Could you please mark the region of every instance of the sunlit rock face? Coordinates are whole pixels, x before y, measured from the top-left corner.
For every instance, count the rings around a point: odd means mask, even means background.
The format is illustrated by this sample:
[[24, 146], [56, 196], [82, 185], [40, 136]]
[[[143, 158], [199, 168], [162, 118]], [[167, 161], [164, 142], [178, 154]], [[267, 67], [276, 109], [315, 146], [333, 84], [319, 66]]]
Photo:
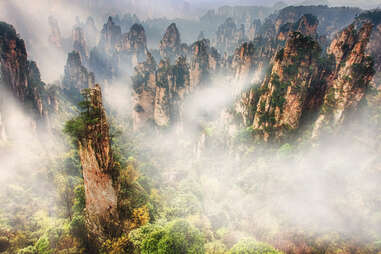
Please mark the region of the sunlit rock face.
[[374, 64], [373, 59], [366, 54], [366, 50], [373, 28], [372, 23], [364, 23], [360, 30], [356, 30], [353, 24], [342, 31], [332, 42], [328, 50], [328, 54], [334, 55], [336, 65], [334, 70], [327, 78], [327, 88], [321, 114], [317, 120], [314, 127], [313, 136], [319, 135], [320, 131], [327, 126], [334, 127], [343, 123], [347, 114], [357, 109], [360, 102], [364, 97], [367, 88], [375, 73], [373, 68]]
[[228, 18], [223, 24], [219, 26], [217, 32], [216, 45], [215, 45], [217, 49], [221, 52], [226, 52], [229, 54], [234, 51], [235, 48], [241, 43], [245, 40], [245, 30], [243, 25], [237, 27], [233, 19], [232, 18]]
[[107, 225], [114, 223], [118, 220], [117, 205], [117, 184], [113, 182], [112, 177], [115, 172], [115, 164], [111, 147], [110, 139], [109, 128], [102, 102], [101, 88], [97, 85], [89, 91], [88, 98], [90, 103], [89, 107], [92, 114], [96, 114], [96, 121], [92, 121], [86, 127], [86, 135], [79, 140], [79, 154], [83, 172], [86, 200], [87, 227], [91, 235], [94, 235], [99, 245], [104, 238], [105, 239], [109, 229]]
[[374, 68], [376, 73], [371, 84], [380, 89], [381, 85], [381, 10], [373, 10], [371, 11], [365, 12], [358, 16], [355, 23], [357, 30], [365, 22], [369, 22], [373, 24], [373, 30], [369, 40], [366, 53], [373, 57], [374, 63]]
[[67, 91], [70, 96], [79, 96], [80, 91], [85, 88], [89, 88], [93, 87], [94, 83], [94, 78], [93, 74], [88, 72], [86, 68], [82, 65], [81, 58], [80, 54], [74, 50], [73, 52], [69, 53], [65, 67], [64, 77], [62, 82], [63, 86], [63, 89]]
[[168, 58], [171, 62], [175, 61], [177, 57], [181, 56], [185, 56], [188, 52], [188, 49], [186, 44], [182, 44], [181, 41], [180, 33], [175, 23], [172, 23], [166, 30], [161, 41], [160, 42], [160, 55], [163, 59]]
[[2, 91], [0, 94], [0, 110], [2, 125], [1, 135], [5, 137], [6, 120], [10, 113], [7, 109], [8, 96], [13, 95], [16, 100], [16, 102], [20, 104], [31, 119], [31, 127], [35, 129], [38, 126], [45, 126], [49, 110], [47, 99], [49, 96], [46, 92], [45, 85], [41, 80], [40, 73], [35, 62], [28, 61], [24, 41], [20, 39], [15, 30], [12, 26], [2, 22], [0, 22], [0, 86]]
[[256, 106], [256, 112], [253, 124], [253, 128], [262, 134], [265, 140], [272, 136], [277, 138], [286, 134], [286, 132], [299, 128], [299, 122], [307, 95], [308, 90], [318, 74], [318, 69], [317, 60], [320, 53], [320, 48], [317, 42], [295, 31], [288, 39], [285, 48], [278, 53], [270, 74], [266, 78], [261, 87], [262, 93]]

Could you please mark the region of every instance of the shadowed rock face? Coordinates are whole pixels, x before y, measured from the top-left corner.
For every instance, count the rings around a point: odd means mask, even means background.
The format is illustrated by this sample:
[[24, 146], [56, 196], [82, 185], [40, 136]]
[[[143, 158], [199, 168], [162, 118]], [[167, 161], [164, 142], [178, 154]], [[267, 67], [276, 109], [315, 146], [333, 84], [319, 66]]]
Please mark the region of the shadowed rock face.
[[50, 16], [48, 20], [50, 28], [49, 42], [57, 48], [62, 48], [63, 46], [61, 33], [59, 27], [58, 22], [54, 17]]
[[92, 73], [88, 73], [87, 69], [82, 65], [81, 58], [79, 52], [74, 51], [70, 53], [69, 52], [67, 62], [65, 66], [65, 71], [63, 81], [62, 80], [64, 90], [67, 90], [68, 95], [73, 96], [79, 96], [79, 94], [82, 89], [89, 88], [93, 87], [94, 83], [94, 77]]
[[24, 41], [19, 38], [15, 30], [12, 26], [0, 21], [0, 86], [2, 90], [0, 94], [0, 117], [2, 120], [2, 129], [0, 131], [4, 137], [5, 130], [5, 124], [8, 113], [6, 102], [8, 94], [13, 95], [20, 104], [24, 106], [24, 108], [32, 120], [32, 128], [35, 128], [39, 123], [41, 127], [46, 126], [45, 121], [47, 118], [49, 110], [47, 100], [48, 95], [46, 94], [45, 85], [41, 80], [40, 73], [35, 62], [28, 61]]
[[298, 21], [294, 23], [288, 23], [280, 27], [279, 32], [277, 36], [277, 39], [282, 41], [287, 39], [290, 32], [299, 32], [307, 36], [309, 36], [315, 39], [317, 39], [318, 35], [317, 34], [317, 30], [319, 23], [318, 18], [310, 14], [304, 14]]
[[147, 41], [145, 32], [143, 26], [139, 24], [134, 24], [130, 29], [128, 33], [122, 35], [121, 41], [118, 43], [117, 50], [120, 61], [121, 71], [126, 71], [129, 75], [132, 71], [132, 70], [138, 63], [142, 62], [146, 59], [147, 45]]
[[206, 85], [210, 82], [211, 75], [215, 75], [219, 73], [221, 62], [221, 58], [217, 50], [210, 46], [210, 41], [205, 39], [200, 41], [195, 42], [192, 46], [192, 56], [190, 66], [190, 88], [193, 89], [199, 86]]
[[121, 37], [121, 30], [120, 26], [116, 25], [113, 21], [111, 17], [108, 17], [108, 22], [104, 25], [102, 30], [98, 47], [99, 47], [104, 50], [109, 54], [110, 54], [114, 51], [116, 46], [119, 42]]
[[175, 23], [172, 23], [167, 29], [160, 43], [160, 54], [163, 59], [166, 58], [170, 58], [168, 59], [173, 60], [178, 56], [182, 55], [182, 48], [180, 34], [177, 28]]
[[157, 67], [152, 56], [149, 54], [146, 62], [139, 64], [136, 68], [136, 73], [133, 79], [133, 92], [134, 106], [133, 117], [135, 130], [149, 127], [150, 128], [156, 127], [163, 128], [170, 126], [181, 121], [182, 117], [183, 104], [186, 93], [190, 90], [190, 86], [189, 67], [184, 57], [179, 57], [174, 65], [170, 64], [169, 59], [161, 61]]
[[243, 25], [241, 25], [238, 29], [232, 18], [228, 18], [223, 24], [218, 27], [217, 34], [216, 43], [215, 47], [221, 52], [225, 52], [229, 53], [233, 52], [236, 47], [245, 40], [245, 30]]
[[73, 49], [79, 53], [81, 58], [81, 61], [84, 66], [87, 66], [88, 64], [88, 60], [89, 54], [87, 45], [84, 33], [82, 28], [77, 26], [77, 27], [74, 28], [72, 33]]
[[376, 73], [372, 82], [377, 88], [381, 88], [381, 10], [374, 10], [372, 11], [368, 11], [363, 13], [357, 17], [356, 22], [356, 28], [358, 29], [364, 23], [370, 22], [374, 25], [373, 28], [372, 34], [369, 41], [367, 48], [367, 53], [373, 57], [374, 61], [374, 68]]
[[115, 172], [115, 164], [111, 147], [110, 139], [109, 128], [102, 102], [101, 88], [97, 84], [94, 88], [90, 89], [87, 95], [89, 103], [89, 109], [91, 116], [97, 121], [92, 121], [86, 125], [86, 134], [79, 141], [79, 154], [83, 171], [86, 200], [87, 226], [91, 235], [92, 233], [100, 244], [108, 232], [108, 226], [118, 220], [117, 203], [117, 184], [115, 184], [112, 177]]

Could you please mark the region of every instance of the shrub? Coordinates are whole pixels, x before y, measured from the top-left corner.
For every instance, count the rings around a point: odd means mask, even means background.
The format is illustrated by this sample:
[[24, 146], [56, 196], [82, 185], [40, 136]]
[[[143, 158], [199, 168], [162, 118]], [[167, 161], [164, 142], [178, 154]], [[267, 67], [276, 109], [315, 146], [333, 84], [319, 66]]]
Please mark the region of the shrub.
[[244, 239], [240, 240], [237, 244], [235, 244], [229, 252], [229, 254], [280, 254], [282, 253], [271, 246], [267, 244], [253, 240], [254, 239], [246, 238], [248, 239]]

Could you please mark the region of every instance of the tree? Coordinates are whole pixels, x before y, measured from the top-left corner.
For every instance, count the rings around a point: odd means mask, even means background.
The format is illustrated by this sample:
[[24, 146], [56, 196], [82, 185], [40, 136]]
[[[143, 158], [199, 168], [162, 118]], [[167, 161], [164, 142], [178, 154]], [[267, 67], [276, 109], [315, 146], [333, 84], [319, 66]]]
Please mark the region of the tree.
[[240, 240], [237, 244], [235, 244], [229, 252], [229, 254], [280, 254], [282, 253], [269, 245], [261, 242], [257, 242], [256, 240], [249, 238], [248, 238]]

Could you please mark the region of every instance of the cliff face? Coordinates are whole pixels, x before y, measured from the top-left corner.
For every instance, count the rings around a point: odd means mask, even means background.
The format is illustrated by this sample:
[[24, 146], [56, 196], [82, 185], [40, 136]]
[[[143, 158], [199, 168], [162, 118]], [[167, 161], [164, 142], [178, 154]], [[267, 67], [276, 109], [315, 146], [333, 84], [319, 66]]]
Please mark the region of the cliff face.
[[89, 88], [93, 87], [94, 83], [94, 76], [92, 73], [88, 73], [87, 69], [83, 66], [81, 61], [81, 57], [79, 53], [74, 51], [70, 53], [69, 52], [67, 62], [65, 66], [65, 70], [64, 77], [62, 82], [64, 90], [66, 90], [69, 95], [74, 96], [79, 96], [80, 91], [85, 88]]
[[342, 31], [332, 42], [327, 52], [333, 55], [336, 61], [336, 68], [327, 79], [327, 89], [322, 108], [322, 112], [316, 122], [314, 127], [313, 136], [317, 136], [323, 127], [334, 127], [342, 123], [349, 112], [356, 110], [358, 105], [363, 98], [367, 88], [375, 73], [373, 67], [374, 63], [373, 59], [366, 55], [366, 49], [373, 29], [373, 25], [369, 23], [364, 23], [358, 32], [353, 25], [352, 25]]
[[218, 52], [215, 48], [211, 47], [209, 40], [204, 39], [200, 41], [195, 42], [192, 46], [192, 56], [190, 66], [190, 88], [193, 89], [199, 86], [204, 86], [208, 84], [211, 80], [211, 75], [217, 75], [220, 69], [221, 65], [221, 58]]
[[0, 109], [3, 126], [2, 132], [4, 133], [4, 123], [9, 112], [6, 112], [6, 105], [7, 96], [4, 92], [8, 92], [13, 95], [16, 99], [21, 104], [31, 117], [33, 121], [32, 125], [35, 127], [40, 123], [42, 123], [47, 117], [49, 109], [46, 100], [45, 84], [41, 80], [39, 71], [35, 63], [27, 60], [27, 54], [23, 40], [19, 38], [15, 30], [12, 26], [2, 22], [0, 22], [0, 88], [5, 89], [0, 95], [0, 105], [3, 104]]
[[89, 104], [88, 110], [88, 115], [94, 120], [87, 123], [85, 133], [79, 140], [79, 154], [83, 170], [83, 174], [86, 199], [87, 226], [90, 233], [95, 235], [98, 242], [105, 238], [108, 233], [110, 223], [118, 221], [117, 201], [118, 203], [117, 195], [118, 185], [112, 180], [115, 173], [115, 163], [112, 152], [110, 140], [109, 128], [102, 102], [101, 88], [97, 85], [86, 93], [84, 95]]
[[99, 47], [104, 50], [107, 54], [112, 54], [115, 49], [116, 45], [119, 43], [121, 36], [121, 30], [120, 26], [116, 25], [113, 21], [111, 17], [108, 17], [108, 22], [104, 25], [102, 30], [98, 47]]
[[216, 48], [221, 52], [225, 52], [229, 53], [233, 52], [236, 47], [245, 40], [245, 32], [244, 25], [241, 25], [238, 29], [232, 18], [228, 18], [223, 24], [218, 27], [216, 41]]
[[128, 33], [122, 35], [122, 37], [117, 47], [117, 51], [120, 59], [120, 64], [122, 65], [122, 69], [127, 69], [131, 68], [135, 66], [140, 62], [144, 61], [146, 57], [147, 47], [147, 41], [144, 29], [142, 25], [138, 24], [134, 24], [130, 29]]
[[291, 6], [283, 9], [279, 11], [279, 13], [273, 22], [275, 25], [277, 35], [278, 34], [282, 25], [289, 23], [294, 23], [298, 21], [302, 16], [306, 14], [310, 14], [318, 18], [320, 24], [318, 28], [318, 34], [325, 36], [329, 36], [334, 34], [342, 29], [352, 23], [354, 18], [362, 11], [358, 8], [340, 7], [316, 6]]
[[154, 127], [165, 128], [181, 121], [184, 98], [190, 87], [189, 67], [184, 57], [179, 57], [174, 65], [170, 64], [169, 60], [162, 60], [157, 67], [152, 55], [149, 55], [146, 62], [139, 64], [136, 68], [136, 74], [133, 78], [133, 91], [134, 106], [133, 117], [135, 130], [147, 127]]
[[294, 23], [287, 23], [283, 25], [279, 28], [279, 32], [277, 36], [277, 39], [282, 41], [287, 39], [290, 32], [299, 32], [307, 36], [309, 36], [315, 39], [317, 39], [317, 30], [319, 23], [318, 18], [310, 14], [304, 14], [298, 21]]
[[307, 96], [307, 92], [311, 85], [318, 75], [319, 69], [317, 62], [317, 58], [320, 53], [320, 48], [317, 42], [313, 41], [310, 37], [306, 37], [300, 33], [296, 33], [291, 34], [284, 49], [277, 54], [271, 73], [265, 80], [261, 87], [262, 93], [256, 107], [256, 112], [253, 124], [254, 130], [262, 133], [266, 141], [270, 137], [280, 137], [288, 131], [295, 130], [299, 127], [299, 122]]
[[163, 59], [167, 58], [173, 61], [178, 57], [181, 56], [185, 56], [187, 52], [187, 47], [185, 44], [181, 44], [180, 32], [178, 30], [175, 23], [172, 23], [167, 29], [161, 41], [160, 42], [160, 54]]
[[255, 19], [250, 25], [249, 29], [247, 34], [248, 40], [252, 41], [253, 40], [257, 37], [260, 36], [259, 33], [259, 32], [261, 25], [261, 21], [259, 19]]
[[373, 57], [374, 61], [374, 68], [376, 72], [372, 84], [378, 88], [380, 88], [381, 84], [381, 10], [373, 10], [369, 11], [363, 13], [356, 18], [356, 28], [359, 28], [364, 23], [370, 22], [374, 25], [371, 37], [370, 37], [366, 52], [369, 55]]
[[50, 28], [49, 42], [57, 48], [62, 48], [63, 46], [61, 33], [59, 28], [57, 20], [54, 17], [50, 16], [48, 20]]
[[144, 63], [140, 63], [135, 69], [136, 74], [132, 77], [133, 83], [133, 102], [134, 100], [133, 114], [134, 130], [136, 130], [148, 126], [152, 127], [154, 123], [153, 115], [154, 109], [154, 103], [156, 91], [156, 63], [152, 55], [148, 54], [147, 59]]
[[81, 61], [84, 66], [87, 66], [88, 64], [89, 53], [85, 37], [85, 35], [82, 28], [78, 26], [73, 29], [72, 33], [73, 49], [78, 52], [81, 58]]
[[184, 57], [179, 57], [174, 65], [171, 66], [168, 61], [164, 61], [160, 62], [157, 72], [157, 84], [155, 100], [154, 117], [156, 125], [162, 127], [168, 127], [177, 123], [183, 119], [182, 112], [183, 114], [183, 105], [185, 98], [185, 96], [189, 90], [190, 84], [189, 67]]

